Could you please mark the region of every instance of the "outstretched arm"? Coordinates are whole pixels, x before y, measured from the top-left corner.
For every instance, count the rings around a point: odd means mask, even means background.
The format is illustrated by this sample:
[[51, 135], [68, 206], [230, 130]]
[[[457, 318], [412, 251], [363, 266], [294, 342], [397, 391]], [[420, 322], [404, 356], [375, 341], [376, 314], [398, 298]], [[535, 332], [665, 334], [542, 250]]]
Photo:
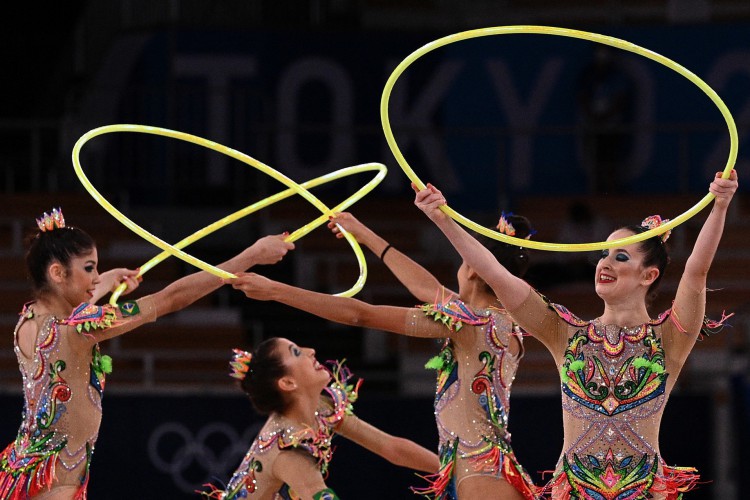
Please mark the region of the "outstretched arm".
[[523, 280], [515, 276], [501, 265], [489, 250], [440, 210], [440, 206], [446, 205], [446, 201], [441, 192], [429, 183], [426, 188], [416, 193], [415, 203], [438, 227], [445, 234], [464, 260], [492, 289], [504, 307], [510, 311], [519, 307], [527, 298], [531, 290], [530, 286]]
[[374, 305], [352, 298], [335, 296], [303, 289], [277, 282], [253, 273], [240, 273], [236, 279], [227, 280], [234, 288], [243, 292], [247, 297], [259, 300], [271, 300], [285, 304], [328, 320], [352, 326], [367, 327], [407, 335], [427, 337], [446, 337], [451, 333], [439, 323], [427, 327], [416, 330], [408, 328], [407, 319], [414, 309], [401, 307]]
[[336, 432], [374, 453], [397, 465], [428, 473], [436, 473], [439, 468], [439, 459], [435, 453], [408, 439], [391, 435], [354, 416], [350, 415], [345, 418], [337, 428]]
[[667, 340], [673, 343], [670, 355], [681, 362], [687, 357], [700, 331], [705, 313], [707, 275], [717, 250], [723, 232], [728, 207], [738, 187], [737, 173], [733, 170], [728, 179], [722, 179], [719, 171], [708, 189], [715, 197], [712, 209], [701, 229], [691, 254], [686, 263], [684, 271], [679, 283], [673, 307], [674, 319], [685, 332], [673, 332]]
[[[138, 300], [140, 307], [147, 306], [153, 312], [149, 315], [143, 313], [129, 317], [124, 321], [118, 321], [112, 326], [89, 338], [91, 342], [97, 342], [121, 335], [152, 319], [180, 310], [219, 288], [223, 283], [222, 279], [202, 270], [177, 280], [160, 291]], [[288, 251], [294, 248], [294, 244], [284, 241], [286, 234], [267, 236], [260, 239], [236, 256], [217, 267], [234, 274], [256, 265], [276, 263], [281, 260]]]
[[[197, 300], [214, 291], [224, 284], [223, 280], [207, 272], [198, 272], [178, 280], [153, 295], [157, 305], [159, 316], [174, 312], [188, 306]], [[288, 251], [294, 249], [294, 243], [284, 242], [285, 234], [263, 237], [235, 257], [219, 265], [220, 269], [235, 274], [246, 270], [257, 265], [278, 263]]]
[[344, 238], [337, 226], [338, 224], [354, 236], [360, 244], [364, 245], [368, 248], [377, 256], [381, 258], [383, 262], [400, 282], [407, 288], [412, 295], [422, 302], [433, 302], [437, 296], [451, 295], [453, 292], [444, 289], [440, 282], [426, 269], [391, 245], [383, 238], [359, 221], [351, 214], [347, 212], [340, 212], [327, 225], [338, 238]]

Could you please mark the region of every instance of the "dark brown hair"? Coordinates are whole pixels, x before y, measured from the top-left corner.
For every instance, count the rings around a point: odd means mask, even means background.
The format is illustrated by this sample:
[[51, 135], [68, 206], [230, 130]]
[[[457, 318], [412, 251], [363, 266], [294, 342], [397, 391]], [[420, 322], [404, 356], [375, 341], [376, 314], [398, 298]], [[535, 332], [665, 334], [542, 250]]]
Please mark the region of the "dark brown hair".
[[248, 370], [245, 376], [240, 382], [241, 388], [248, 396], [253, 406], [259, 414], [267, 415], [273, 412], [283, 412], [288, 406], [288, 402], [278, 388], [277, 381], [287, 373], [286, 368], [278, 351], [278, 337], [272, 337], [261, 342], [253, 351], [251, 360], [248, 364]]
[[88, 253], [94, 249], [96, 245], [92, 237], [82, 230], [75, 227], [65, 227], [44, 231], [38, 231], [30, 236], [27, 242], [28, 249], [26, 255], [27, 268], [35, 295], [48, 290], [49, 286], [47, 279], [47, 269], [53, 262], [59, 262], [67, 271], [72, 258]]
[[[656, 266], [659, 271], [659, 275], [656, 279], [650, 286], [647, 293], [650, 301], [654, 299], [659, 285], [670, 260], [666, 244], [659, 235], [639, 242], [639, 248], [644, 255], [643, 264], [644, 267]], [[629, 231], [635, 234], [640, 234], [650, 229], [640, 225], [629, 225], [621, 228]]]

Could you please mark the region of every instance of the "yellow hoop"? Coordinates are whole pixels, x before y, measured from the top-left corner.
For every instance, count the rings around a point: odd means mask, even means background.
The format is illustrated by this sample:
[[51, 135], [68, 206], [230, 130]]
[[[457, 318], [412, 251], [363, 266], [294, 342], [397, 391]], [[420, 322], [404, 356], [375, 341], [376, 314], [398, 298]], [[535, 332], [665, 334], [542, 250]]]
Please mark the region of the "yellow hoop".
[[[292, 242], [301, 238], [322, 224], [329, 220], [329, 213], [336, 213], [347, 209], [381, 182], [388, 171], [383, 164], [376, 163], [371, 163], [362, 165], [347, 167], [305, 182], [299, 185], [306, 190], [343, 177], [369, 171], [378, 171], [377, 175], [351, 196], [344, 201], [309, 223], [292, 232], [285, 240]], [[199, 230], [175, 244], [170, 246], [180, 250], [210, 234], [244, 217], [298, 193], [292, 187], [250, 205]], [[139, 268], [139, 276], [141, 276], [171, 255], [169, 251], [164, 251], [151, 259]], [[357, 281], [351, 291], [356, 288], [352, 295], [358, 293], [364, 284], [366, 277], [367, 270], [360, 265], [360, 273], [361, 281]], [[126, 284], [121, 284], [113, 293], [110, 299], [110, 303], [115, 304], [126, 288]]]
[[[182, 251], [181, 249], [223, 227], [241, 218], [295, 194], [299, 194], [320, 210], [324, 214], [295, 231], [287, 237], [285, 241], [295, 241], [327, 221], [330, 215], [347, 208], [363, 197], [382, 181], [387, 172], [386, 166], [378, 163], [372, 163], [345, 168], [308, 181], [300, 185], [272, 168], [245, 154], [212, 141], [188, 134], [163, 128], [128, 124], [119, 124], [100, 127], [92, 130], [80, 137], [73, 149], [72, 158], [75, 172], [86, 189], [99, 204], [119, 221], [138, 235], [163, 250], [162, 254], [157, 255], [141, 267], [140, 276], [171, 255], [175, 256], [199, 268], [222, 278], [234, 278], [234, 275], [202, 261]], [[228, 155], [258, 169], [286, 185], [288, 189], [246, 207], [205, 227], [174, 245], [170, 245], [134, 223], [106, 200], [90, 182], [83, 171], [80, 162], [80, 150], [87, 141], [97, 136], [112, 132], [137, 132], [170, 137], [194, 143]], [[350, 175], [367, 171], [377, 171], [376, 176], [351, 196], [331, 210], [307, 190], [308, 187], [314, 187]], [[349, 289], [336, 295], [345, 296], [352, 296], [359, 292], [365, 283], [367, 275], [366, 261], [361, 248], [354, 237], [339, 226], [356, 255], [360, 272], [357, 282]], [[114, 304], [126, 287], [122, 284], [112, 295], [110, 302]]]
[[[424, 189], [425, 185], [411, 168], [398, 147], [391, 129], [388, 112], [388, 105], [393, 86], [404, 71], [415, 61], [427, 53], [445, 45], [468, 39], [494, 35], [527, 33], [562, 36], [583, 39], [604, 44], [649, 58], [675, 71], [695, 84], [710, 98], [719, 109], [727, 124], [730, 136], [730, 153], [721, 177], [728, 178], [736, 161], [738, 145], [737, 129], [731, 114], [719, 96], [706, 83], [693, 73], [677, 63], [659, 54], [629, 42], [616, 38], [583, 31], [543, 26], [525, 26], [521, 25], [484, 28], [461, 32], [438, 39], [423, 46], [406, 57], [393, 71], [386, 83], [381, 96], [380, 109], [381, 121], [388, 145], [401, 168], [410, 180], [420, 189]], [[564, 244], [522, 239], [508, 236], [480, 225], [460, 214], [446, 205], [440, 208], [448, 215], [462, 225], [488, 237], [516, 245], [540, 250], [572, 252], [597, 250], [627, 245], [659, 235], [686, 221], [700, 211], [713, 200], [714, 195], [709, 193], [689, 210], [658, 227], [639, 234], [616, 240], [590, 243]]]

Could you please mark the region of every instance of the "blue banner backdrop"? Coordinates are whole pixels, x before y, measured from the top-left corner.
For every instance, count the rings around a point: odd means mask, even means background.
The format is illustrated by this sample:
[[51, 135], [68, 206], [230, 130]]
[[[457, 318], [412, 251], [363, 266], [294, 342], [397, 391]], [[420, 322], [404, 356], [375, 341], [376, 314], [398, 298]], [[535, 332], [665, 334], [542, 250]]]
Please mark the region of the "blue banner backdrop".
[[[605, 188], [622, 192], [704, 192], [713, 172], [724, 167], [728, 151], [728, 136], [722, 117], [711, 101], [693, 84], [667, 68], [645, 58], [585, 41], [552, 36], [519, 34], [468, 40], [436, 50], [411, 66], [396, 85], [391, 100], [391, 120], [401, 148], [422, 179], [442, 186], [453, 203], [465, 209], [496, 209], [498, 196], [584, 193], [596, 188], [597, 176], [617, 180]], [[109, 97], [107, 106], [82, 103], [87, 117], [104, 123], [125, 122], [164, 126], [211, 138], [259, 158], [301, 181], [347, 165], [371, 161], [385, 162], [392, 172], [377, 192], [384, 195], [407, 192], [409, 186], [384, 142], [379, 116], [380, 92], [393, 67], [413, 50], [447, 33], [281, 32], [185, 32], [151, 34], [117, 46], [129, 56], [113, 51], [111, 57], [121, 61], [113, 87], [125, 90]], [[630, 41], [676, 60], [708, 82], [725, 101], [740, 125], [750, 122], [750, 94], [746, 91], [750, 74], [750, 28], [741, 25], [620, 28], [589, 29]], [[192, 152], [180, 158], [178, 181], [198, 180], [204, 189], [231, 184], [235, 171], [222, 156]], [[169, 147], [166, 140], [144, 152], [119, 151], [110, 158], [140, 170], [138, 179], [155, 187], [175, 184], [164, 166]], [[741, 141], [747, 140], [748, 128], [740, 127]], [[123, 182], [121, 175], [110, 182]]]

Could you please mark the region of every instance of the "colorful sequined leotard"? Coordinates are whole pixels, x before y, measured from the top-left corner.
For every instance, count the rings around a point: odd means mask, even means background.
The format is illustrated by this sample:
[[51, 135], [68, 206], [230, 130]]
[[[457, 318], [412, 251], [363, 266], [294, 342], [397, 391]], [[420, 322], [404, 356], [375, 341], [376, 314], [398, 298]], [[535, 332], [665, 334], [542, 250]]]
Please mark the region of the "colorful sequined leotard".
[[529, 499], [537, 498], [538, 490], [516, 458], [511, 447], [508, 426], [509, 400], [511, 388], [523, 350], [521, 332], [506, 313], [498, 309], [472, 310], [463, 302], [455, 298], [441, 304], [429, 304], [416, 309], [408, 316], [407, 335], [432, 326], [432, 321], [441, 321], [451, 332], [438, 356], [427, 365], [438, 369], [434, 407], [440, 442], [439, 448], [440, 470], [436, 475], [428, 477], [431, 486], [414, 490], [429, 497], [441, 500], [455, 498], [458, 485], [463, 479], [475, 475], [486, 475], [503, 478]]
[[327, 475], [329, 464], [333, 455], [331, 443], [339, 425], [345, 418], [354, 419], [352, 404], [356, 401], [361, 378], [354, 385], [349, 384], [353, 374], [341, 363], [333, 362], [331, 366], [332, 380], [321, 397], [316, 417], [317, 421], [316, 429], [293, 422], [278, 414], [271, 414], [224, 490], [220, 490], [212, 486], [212, 491], [203, 493], [203, 496], [220, 500], [237, 500], [247, 498], [257, 500], [294, 500], [299, 498], [288, 486], [278, 479], [272, 474], [274, 462], [281, 453], [301, 451], [309, 455], [316, 463], [323, 477]]
[[[547, 312], [530, 331], [546, 338], [560, 371], [564, 430], [564, 447], [553, 477], [548, 487], [554, 499], [618, 500], [647, 498], [676, 499], [693, 486], [698, 477], [693, 468], [668, 467], [661, 458], [658, 442], [659, 427], [666, 402], [678, 373], [669, 373], [663, 342], [664, 332], [681, 334], [668, 311], [644, 324], [628, 327], [601, 324], [598, 320], [586, 321], [579, 319], [562, 306], [550, 303]], [[533, 292], [523, 306], [513, 314], [520, 318], [530, 301], [546, 300]]]
[[[24, 307], [14, 332], [14, 346], [23, 380], [24, 401], [23, 420], [16, 439], [0, 455], [0, 500], [23, 500], [54, 487], [76, 487], [75, 500], [85, 500], [89, 467], [101, 420], [101, 400], [105, 382], [105, 374], [111, 369], [111, 360], [99, 352], [98, 340], [121, 334], [155, 318], [155, 309], [149, 298], [133, 302], [126, 302], [117, 307], [82, 304], [66, 319], [36, 314], [33, 302]], [[37, 333], [32, 356], [28, 358], [19, 346], [18, 331], [25, 322], [34, 322]]]

